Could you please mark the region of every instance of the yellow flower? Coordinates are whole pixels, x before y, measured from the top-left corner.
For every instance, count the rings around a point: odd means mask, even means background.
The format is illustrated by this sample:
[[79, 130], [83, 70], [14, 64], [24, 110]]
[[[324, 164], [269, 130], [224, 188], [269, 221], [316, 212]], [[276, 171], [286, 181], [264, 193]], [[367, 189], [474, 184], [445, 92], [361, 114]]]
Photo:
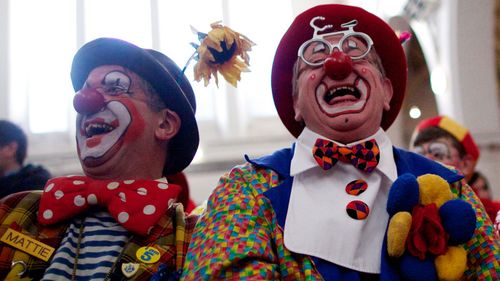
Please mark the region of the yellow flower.
[[229, 28], [224, 26], [219, 21], [211, 24], [212, 29], [207, 35], [199, 33], [199, 37], [203, 37], [200, 44], [197, 48], [198, 60], [194, 67], [194, 75], [197, 82], [204, 80], [204, 85], [207, 86], [213, 74], [217, 87], [218, 85], [218, 73], [219, 71], [226, 81], [235, 87], [237, 86], [237, 81], [240, 81], [241, 72], [249, 72], [249, 58], [248, 53], [255, 44], [245, 36]]

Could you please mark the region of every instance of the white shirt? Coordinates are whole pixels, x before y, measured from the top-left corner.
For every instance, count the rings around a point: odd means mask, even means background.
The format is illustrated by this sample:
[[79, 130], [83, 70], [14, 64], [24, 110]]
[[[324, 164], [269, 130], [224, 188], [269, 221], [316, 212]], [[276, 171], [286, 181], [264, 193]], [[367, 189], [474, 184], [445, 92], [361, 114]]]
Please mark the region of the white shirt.
[[[338, 161], [334, 167], [326, 171], [319, 167], [313, 156], [312, 151], [317, 138], [325, 138], [305, 128], [296, 141], [295, 150], [291, 163], [291, 174], [294, 178], [284, 230], [284, 242], [286, 247], [293, 252], [314, 256], [354, 270], [370, 273], [380, 273], [380, 269], [382, 245], [389, 217], [386, 211], [386, 207], [389, 188], [397, 177], [397, 171], [393, 155], [392, 144], [384, 131], [380, 129], [371, 137], [346, 145], [350, 146], [373, 138], [377, 141], [380, 151], [380, 160], [376, 169], [370, 174], [363, 172], [351, 165]], [[346, 211], [347, 203], [358, 199], [369, 206], [369, 213], [365, 220], [357, 220], [350, 217]], [[350, 182], [360, 179], [366, 181], [368, 187], [365, 192], [357, 196], [348, 194], [345, 188]]]

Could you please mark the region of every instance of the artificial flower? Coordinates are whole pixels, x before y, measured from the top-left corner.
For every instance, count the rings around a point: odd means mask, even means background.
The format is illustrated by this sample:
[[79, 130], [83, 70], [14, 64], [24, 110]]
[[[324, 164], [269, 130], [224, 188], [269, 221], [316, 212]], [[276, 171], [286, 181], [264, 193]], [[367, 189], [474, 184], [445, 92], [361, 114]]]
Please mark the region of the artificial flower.
[[446, 253], [447, 249], [447, 240], [448, 236], [442, 225], [438, 210], [435, 204], [429, 204], [427, 205], [418, 205], [414, 207], [412, 214], [412, 225], [407, 240], [407, 246], [408, 250], [412, 255], [417, 257], [421, 260], [424, 260], [427, 252], [428, 252], [434, 255], [441, 255]]
[[406, 280], [424, 280], [457, 281], [462, 277], [467, 266], [467, 252], [459, 245], [466, 243], [473, 235], [476, 224], [475, 212], [470, 204], [458, 198], [452, 193], [450, 185], [446, 180], [435, 174], [427, 174], [416, 177], [410, 174], [402, 174], [393, 184], [389, 192], [387, 210], [390, 216], [389, 224], [387, 232], [387, 251], [390, 257], [399, 260], [399, 270]]
[[192, 44], [197, 50], [197, 62], [194, 67], [194, 77], [197, 82], [204, 80], [204, 85], [207, 86], [213, 74], [217, 87], [218, 85], [218, 72], [222, 75], [227, 82], [236, 87], [241, 78], [241, 72], [249, 72], [249, 58], [248, 53], [255, 44], [245, 36], [223, 25], [219, 21], [211, 24], [212, 30], [206, 34], [197, 31], [200, 44]]

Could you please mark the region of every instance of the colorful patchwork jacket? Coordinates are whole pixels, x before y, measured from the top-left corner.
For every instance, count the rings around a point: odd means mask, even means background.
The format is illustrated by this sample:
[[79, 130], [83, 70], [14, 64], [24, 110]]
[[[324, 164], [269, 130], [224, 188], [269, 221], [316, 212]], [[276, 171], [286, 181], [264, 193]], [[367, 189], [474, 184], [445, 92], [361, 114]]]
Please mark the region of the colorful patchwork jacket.
[[[361, 274], [317, 258], [290, 252], [284, 245], [283, 232], [293, 180], [290, 174], [290, 164], [294, 148], [280, 150], [271, 155], [262, 158], [251, 160], [247, 158], [248, 163], [234, 168], [230, 173], [222, 177], [218, 186], [208, 200], [207, 208], [195, 228], [187, 256], [183, 274], [186, 280], [343, 280], [348, 281], [365, 280]], [[468, 185], [462, 185], [461, 176], [437, 163], [410, 152], [394, 148], [394, 154], [398, 175], [409, 173], [418, 176], [429, 173], [438, 174], [452, 184], [454, 193], [473, 205], [477, 216], [477, 226], [473, 237], [466, 246], [468, 253], [468, 268], [466, 272], [466, 280], [500, 280], [500, 259], [499, 240], [494, 233], [492, 224], [475, 194]], [[383, 246], [380, 280], [400, 280], [397, 261], [390, 259], [387, 254], [387, 246]]]
[[[185, 217], [181, 204], [174, 204], [159, 221], [148, 237], [134, 237], [125, 246], [119, 260], [109, 276], [109, 280], [149, 280], [155, 274], [171, 275], [179, 277], [189, 242], [197, 217], [193, 216]], [[36, 215], [38, 208], [41, 191], [17, 193], [0, 201], [0, 238], [10, 228], [26, 235], [38, 241], [57, 249], [63, 238], [68, 224], [60, 224], [49, 227], [45, 227], [38, 224]], [[46, 268], [50, 265], [50, 260], [46, 262], [0, 241], [0, 279], [18, 280], [22, 277], [31, 278], [25, 280], [38, 280], [42, 278]], [[137, 250], [144, 246], [153, 246], [162, 252], [159, 262], [150, 265], [139, 262], [136, 257]], [[140, 263], [139, 270], [130, 278], [126, 278], [122, 272], [121, 267], [122, 263]], [[12, 262], [22, 261], [26, 264], [25, 273], [19, 277], [11, 269]]]

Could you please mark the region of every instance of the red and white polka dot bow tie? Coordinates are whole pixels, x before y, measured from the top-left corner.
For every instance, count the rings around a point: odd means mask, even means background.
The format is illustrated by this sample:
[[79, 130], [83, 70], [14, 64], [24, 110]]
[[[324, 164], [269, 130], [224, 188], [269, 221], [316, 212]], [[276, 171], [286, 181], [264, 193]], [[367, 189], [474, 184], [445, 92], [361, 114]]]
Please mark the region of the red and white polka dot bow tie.
[[132, 180], [118, 181], [96, 180], [83, 176], [69, 176], [50, 179], [47, 183], [41, 198], [38, 219], [41, 224], [48, 225], [69, 219], [86, 210], [92, 205], [98, 205], [107, 207], [109, 213], [128, 230], [140, 235], [147, 235], [152, 228], [166, 211], [171, 203], [175, 201], [181, 189], [180, 186], [152, 180]]

